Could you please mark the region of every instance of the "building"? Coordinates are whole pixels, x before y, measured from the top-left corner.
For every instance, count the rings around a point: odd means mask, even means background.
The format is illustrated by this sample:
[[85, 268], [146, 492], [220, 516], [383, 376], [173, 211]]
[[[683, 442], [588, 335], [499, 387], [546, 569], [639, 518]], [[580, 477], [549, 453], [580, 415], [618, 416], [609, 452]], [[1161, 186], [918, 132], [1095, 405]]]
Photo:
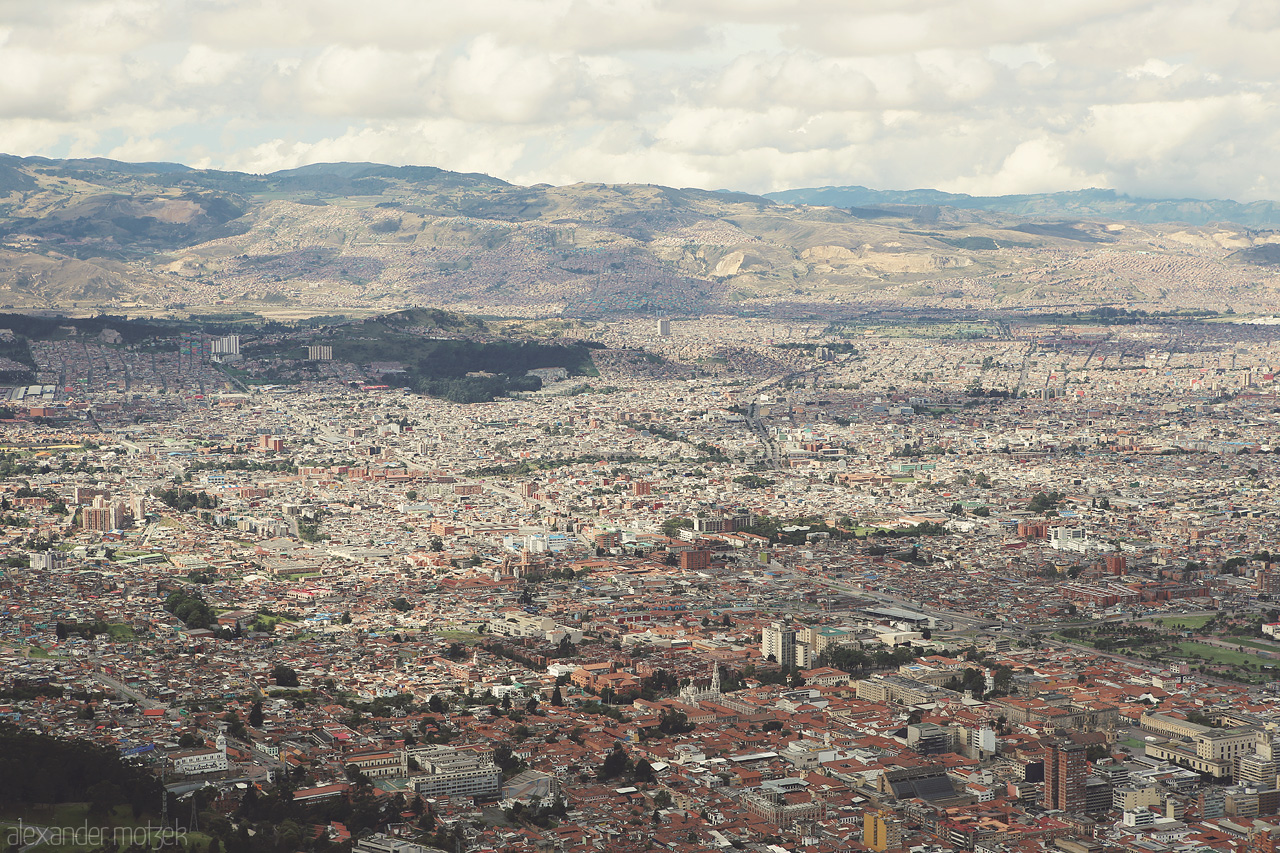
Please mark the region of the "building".
[[307, 345], [307, 360], [312, 361], [333, 361], [333, 353], [332, 346], [328, 345]]
[[773, 660], [783, 666], [788, 667], [796, 665], [796, 630], [779, 622], [775, 622], [763, 629], [761, 653], [764, 658]]
[[1278, 770], [1274, 755], [1270, 732], [1258, 731], [1255, 737], [1255, 751], [1251, 754], [1246, 754], [1237, 758], [1234, 777], [1237, 782], [1263, 790], [1275, 790], [1277, 786], [1277, 778]]
[[1089, 541], [1087, 533], [1084, 528], [1076, 528], [1061, 526], [1050, 528], [1048, 539], [1050, 547], [1055, 550], [1065, 550], [1077, 552], [1085, 552], [1089, 546]]
[[863, 825], [862, 845], [869, 849], [881, 853], [887, 850], [898, 849], [902, 847], [902, 830], [901, 825], [891, 812], [881, 812], [865, 814]]
[[226, 771], [230, 766], [227, 754], [226, 738], [220, 735], [215, 742], [215, 748], [202, 748], [185, 750], [173, 753], [168, 757], [175, 773], [183, 775], [197, 775], [207, 773]]
[[1045, 777], [1042, 804], [1047, 808], [1071, 812], [1084, 812], [1086, 804], [1087, 762], [1085, 745], [1057, 741], [1047, 752], [1044, 764]]
[[407, 760], [405, 754], [401, 751], [375, 751], [356, 753], [346, 756], [342, 760], [345, 767], [354, 767], [369, 778], [388, 777], [404, 777], [407, 773]]
[[555, 621], [549, 617], [529, 615], [518, 611], [511, 611], [497, 615], [489, 620], [487, 631], [491, 634], [499, 634], [507, 636], [545, 639], [548, 632], [552, 631], [556, 626]]
[[931, 723], [910, 724], [907, 728], [907, 745], [920, 755], [940, 754], [955, 750], [955, 739], [950, 729]]
[[65, 569], [68, 563], [68, 556], [65, 551], [50, 550], [43, 552], [31, 552], [29, 556], [31, 569], [49, 572]]
[[808, 783], [800, 778], [765, 779], [761, 785], [742, 794], [739, 800], [746, 811], [785, 829], [800, 820], [821, 820], [825, 815], [825, 801], [808, 793]]
[[443, 746], [420, 746], [408, 749], [408, 756], [417, 762], [422, 771], [409, 779], [419, 795], [430, 797], [462, 797], [495, 796], [500, 792], [502, 785], [502, 772], [493, 762], [491, 755], [457, 750]]
[[211, 357], [215, 362], [233, 361], [238, 360], [241, 355], [240, 344], [241, 346], [240, 335], [228, 335], [220, 338], [214, 338], [211, 342]]
[[667, 337], [671, 335], [671, 319], [663, 318], [657, 321], [657, 327], [656, 332], [659, 337]]
[[84, 507], [80, 510], [81, 516], [80, 525], [83, 529], [98, 532], [106, 532], [131, 526], [132, 518], [129, 512], [128, 505], [121, 501], [115, 501], [99, 496], [94, 498], [91, 506]]
[[985, 726], [971, 732], [970, 744], [971, 748], [981, 753], [992, 754], [996, 752], [998, 743], [995, 731]]
[[711, 564], [711, 551], [696, 549], [694, 550], [682, 551], [679, 555], [680, 567], [682, 571], [697, 571], [709, 568]]

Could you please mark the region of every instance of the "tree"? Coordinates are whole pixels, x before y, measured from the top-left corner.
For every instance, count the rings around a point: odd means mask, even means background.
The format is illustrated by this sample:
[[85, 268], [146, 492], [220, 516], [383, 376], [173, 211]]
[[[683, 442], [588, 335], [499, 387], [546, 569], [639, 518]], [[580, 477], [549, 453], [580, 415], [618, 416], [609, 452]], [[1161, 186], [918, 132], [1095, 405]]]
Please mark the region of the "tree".
[[551, 699], [551, 704], [558, 707], [563, 706], [564, 702], [560, 686], [558, 683], [554, 688]]
[[651, 783], [654, 778], [654, 773], [651, 765], [647, 760], [642, 758], [635, 765], [633, 773], [633, 780], [638, 783]]
[[621, 776], [626, 773], [631, 763], [627, 754], [620, 743], [617, 743], [607, 756], [596, 772], [597, 777], [601, 782]]
[[341, 624], [348, 625], [352, 623], [352, 619], [351, 615], [349, 611], [344, 611], [341, 618]]
[[298, 687], [300, 684], [296, 671], [289, 667], [283, 664], [276, 664], [272, 671], [272, 677], [276, 682], [278, 686], [285, 687]]
[[440, 694], [433, 694], [428, 701], [428, 707], [431, 712], [438, 714], [444, 714], [448, 709], [448, 703], [442, 698]]
[[248, 725], [254, 728], [261, 728], [264, 722], [264, 715], [262, 701], [258, 700], [252, 706], [248, 718]]

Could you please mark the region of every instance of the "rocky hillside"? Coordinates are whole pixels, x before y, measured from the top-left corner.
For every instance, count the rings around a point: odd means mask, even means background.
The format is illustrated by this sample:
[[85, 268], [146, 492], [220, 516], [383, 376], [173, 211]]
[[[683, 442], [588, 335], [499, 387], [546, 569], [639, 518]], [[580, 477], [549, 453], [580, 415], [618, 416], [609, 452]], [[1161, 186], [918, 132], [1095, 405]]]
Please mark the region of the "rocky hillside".
[[1083, 197], [1072, 215], [1051, 216], [1027, 200], [1022, 213], [959, 204], [968, 197], [880, 199], [814, 196], [812, 205], [734, 193], [640, 185], [515, 186], [485, 175], [372, 164], [327, 164], [264, 175], [198, 170], [175, 164], [0, 157], [0, 307], [180, 313], [256, 312], [282, 316], [380, 311], [419, 305], [510, 316], [606, 316], [631, 312], [677, 315], [706, 312], [841, 315], [868, 309], [908, 308], [1031, 311], [1105, 305], [1154, 310], [1231, 308], [1238, 312], [1272, 312], [1277, 302], [1280, 233], [1235, 225], [1148, 223], [1086, 215]]

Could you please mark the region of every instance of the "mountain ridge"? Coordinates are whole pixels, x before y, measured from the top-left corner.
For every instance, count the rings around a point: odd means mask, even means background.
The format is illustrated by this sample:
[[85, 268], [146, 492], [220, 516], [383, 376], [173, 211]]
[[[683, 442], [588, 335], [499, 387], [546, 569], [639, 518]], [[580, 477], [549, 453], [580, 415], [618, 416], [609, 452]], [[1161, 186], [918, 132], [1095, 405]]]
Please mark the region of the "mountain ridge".
[[900, 206], [934, 206], [1028, 216], [1057, 217], [1080, 217], [1129, 221], [1145, 224], [1173, 224], [1208, 225], [1221, 222], [1259, 228], [1280, 226], [1280, 202], [1265, 200], [1245, 203], [1227, 199], [1170, 198], [1162, 199], [1135, 197], [1110, 189], [1096, 188], [1048, 193], [980, 196], [922, 188], [910, 190], [878, 190], [853, 185], [792, 189], [762, 194], [767, 198], [784, 203], [856, 208], [887, 209]]
[[144, 314], [221, 313], [247, 310], [275, 317], [375, 313], [422, 306], [510, 317], [595, 317], [634, 313], [682, 316], [712, 313], [825, 316], [884, 310], [1060, 312], [1078, 307], [1273, 312], [1280, 303], [1280, 234], [1250, 226], [1141, 223], [1122, 218], [1140, 208], [1147, 217], [1219, 210], [1208, 203], [1136, 201], [1107, 190], [1018, 197], [970, 197], [933, 190], [818, 192], [804, 204], [793, 197], [644, 184], [517, 185], [483, 174], [371, 163], [323, 163], [259, 175], [165, 164], [0, 156], [0, 309], [130, 311]]

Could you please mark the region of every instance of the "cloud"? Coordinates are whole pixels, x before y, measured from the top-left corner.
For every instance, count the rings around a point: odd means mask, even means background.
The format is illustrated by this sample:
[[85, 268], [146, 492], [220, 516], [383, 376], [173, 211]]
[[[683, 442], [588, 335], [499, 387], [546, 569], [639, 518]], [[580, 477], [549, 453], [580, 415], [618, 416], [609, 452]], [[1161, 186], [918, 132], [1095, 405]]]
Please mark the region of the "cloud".
[[352, 5], [348, 0], [63, 0], [53, 3], [0, 0], [0, 147], [17, 154], [91, 154], [171, 160], [258, 171], [340, 159], [426, 164], [487, 173], [522, 182], [631, 181], [761, 190], [856, 182], [879, 187], [935, 186], [975, 193], [1026, 192], [1099, 186], [1156, 196], [1207, 195], [1259, 198], [1280, 188], [1280, 164], [1271, 156], [1279, 139], [1280, 13], [1269, 0], [1062, 0], [1044, 5], [1011, 0], [373, 0]]

